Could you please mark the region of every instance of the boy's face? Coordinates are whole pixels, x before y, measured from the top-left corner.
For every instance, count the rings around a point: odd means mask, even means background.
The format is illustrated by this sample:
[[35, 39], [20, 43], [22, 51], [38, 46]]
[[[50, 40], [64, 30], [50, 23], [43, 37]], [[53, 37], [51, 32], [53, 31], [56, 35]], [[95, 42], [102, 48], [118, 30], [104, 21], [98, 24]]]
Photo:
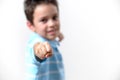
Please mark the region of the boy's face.
[[29, 26], [31, 30], [37, 33], [43, 37], [50, 40], [53, 40], [58, 36], [59, 32], [60, 24], [59, 20], [59, 16], [57, 7], [51, 4], [40, 4], [42, 5], [38, 5], [35, 10], [33, 15], [34, 19], [33, 20], [33, 24], [30, 25], [32, 26]]

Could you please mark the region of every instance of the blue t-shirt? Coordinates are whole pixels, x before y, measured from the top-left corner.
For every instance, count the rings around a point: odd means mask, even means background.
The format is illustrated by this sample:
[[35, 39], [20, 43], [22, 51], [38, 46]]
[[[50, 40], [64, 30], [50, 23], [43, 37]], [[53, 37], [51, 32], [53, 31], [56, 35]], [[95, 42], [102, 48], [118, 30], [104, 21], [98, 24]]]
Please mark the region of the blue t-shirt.
[[[46, 39], [42, 37], [35, 33], [32, 33], [32, 34], [29, 41], [28, 40], [28, 44], [26, 48], [26, 54], [25, 58], [26, 62], [26, 80], [64, 80], [64, 70], [63, 66], [62, 57], [57, 47], [58, 43], [56, 40], [52, 41]], [[49, 42], [49, 43], [51, 46], [53, 50], [53, 54], [52, 57], [47, 58], [43, 60], [41, 60], [37, 57], [35, 56], [33, 48], [34, 44], [38, 42], [47, 42], [45, 41]]]

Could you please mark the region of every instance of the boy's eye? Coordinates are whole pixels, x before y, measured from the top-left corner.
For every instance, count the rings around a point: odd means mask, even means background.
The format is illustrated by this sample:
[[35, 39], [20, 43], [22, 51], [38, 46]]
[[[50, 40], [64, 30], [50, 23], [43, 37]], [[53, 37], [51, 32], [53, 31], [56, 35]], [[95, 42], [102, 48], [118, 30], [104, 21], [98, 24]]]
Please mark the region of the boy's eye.
[[53, 20], [57, 20], [58, 18], [57, 14], [56, 16], [53, 16]]
[[47, 21], [47, 19], [43, 18], [45, 19], [41, 19], [40, 22], [46, 23]]

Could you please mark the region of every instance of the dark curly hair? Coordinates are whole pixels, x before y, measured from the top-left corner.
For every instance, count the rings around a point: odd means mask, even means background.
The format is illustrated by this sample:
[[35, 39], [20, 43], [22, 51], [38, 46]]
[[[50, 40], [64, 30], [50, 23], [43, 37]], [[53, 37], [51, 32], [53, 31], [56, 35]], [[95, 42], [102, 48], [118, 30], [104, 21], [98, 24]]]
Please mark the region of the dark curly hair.
[[27, 20], [29, 20], [33, 25], [33, 17], [34, 11], [37, 5], [44, 4], [52, 4], [56, 6], [58, 10], [58, 4], [57, 0], [25, 0], [24, 3], [24, 10]]

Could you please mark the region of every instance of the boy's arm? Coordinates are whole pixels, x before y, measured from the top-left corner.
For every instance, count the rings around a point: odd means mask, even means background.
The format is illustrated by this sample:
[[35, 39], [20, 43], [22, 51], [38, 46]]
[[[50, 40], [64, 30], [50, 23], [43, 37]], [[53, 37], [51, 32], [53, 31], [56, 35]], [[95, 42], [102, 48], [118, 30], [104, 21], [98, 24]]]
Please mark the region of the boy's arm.
[[35, 44], [34, 47], [34, 52], [37, 57], [42, 60], [44, 59], [52, 56], [52, 49], [49, 43], [47, 42], [39, 42]]
[[[39, 59], [43, 60], [44, 59], [52, 56], [52, 49], [49, 43], [47, 42], [37, 42], [37, 44], [36, 42], [34, 46], [33, 49], [34, 47], [34, 51], [35, 57], [36, 55]], [[64, 38], [63, 34], [60, 32], [58, 36], [59, 41], [62, 41]]]

